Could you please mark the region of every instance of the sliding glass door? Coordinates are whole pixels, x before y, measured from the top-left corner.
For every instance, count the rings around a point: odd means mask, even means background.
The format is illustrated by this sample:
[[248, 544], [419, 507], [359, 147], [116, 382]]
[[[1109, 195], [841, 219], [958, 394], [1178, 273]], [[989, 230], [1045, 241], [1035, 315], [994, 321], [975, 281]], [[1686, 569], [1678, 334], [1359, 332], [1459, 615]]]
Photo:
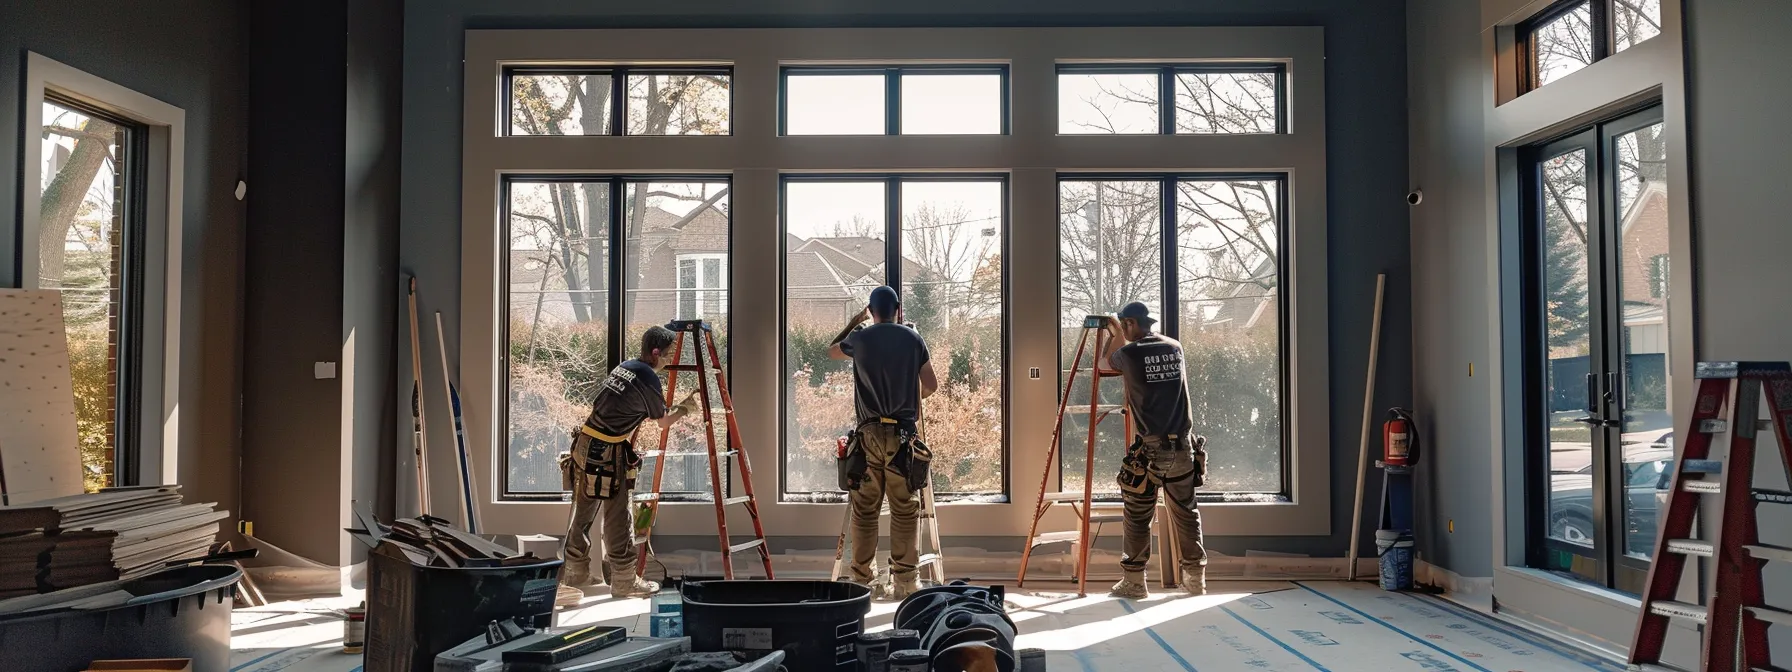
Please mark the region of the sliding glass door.
[[1530, 564], [1606, 587], [1636, 593], [1646, 576], [1673, 448], [1668, 357], [1668, 199], [1663, 128], [1658, 107], [1593, 126], [1573, 135], [1528, 149], [1525, 154], [1527, 389], [1530, 462]]

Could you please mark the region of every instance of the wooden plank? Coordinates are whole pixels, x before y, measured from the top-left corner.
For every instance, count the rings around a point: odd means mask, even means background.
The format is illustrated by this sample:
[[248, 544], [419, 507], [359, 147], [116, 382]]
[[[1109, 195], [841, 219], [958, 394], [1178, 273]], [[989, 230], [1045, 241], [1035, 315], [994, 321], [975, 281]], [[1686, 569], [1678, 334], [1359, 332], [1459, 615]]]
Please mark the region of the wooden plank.
[[61, 295], [57, 290], [0, 289], [0, 407], [8, 410], [0, 418], [0, 504], [29, 503], [82, 492], [81, 460], [77, 445], [77, 427]]

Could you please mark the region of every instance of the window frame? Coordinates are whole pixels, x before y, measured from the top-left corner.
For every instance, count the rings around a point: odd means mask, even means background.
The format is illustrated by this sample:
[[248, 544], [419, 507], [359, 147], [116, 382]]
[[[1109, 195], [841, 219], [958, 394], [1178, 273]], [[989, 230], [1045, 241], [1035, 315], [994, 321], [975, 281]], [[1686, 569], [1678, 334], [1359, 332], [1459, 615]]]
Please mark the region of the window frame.
[[[1012, 503], [1012, 400], [1011, 369], [1012, 355], [1011, 266], [1008, 262], [1012, 241], [1011, 176], [1007, 173], [977, 172], [927, 173], [902, 172], [882, 173], [785, 173], [778, 175], [778, 238], [783, 241], [789, 234], [787, 186], [793, 183], [881, 183], [885, 193], [885, 271], [884, 286], [902, 288], [901, 268], [903, 264], [901, 186], [906, 183], [998, 182], [1001, 186], [1001, 241], [997, 245], [1004, 260], [1001, 277], [1001, 306], [1002, 389], [1000, 406], [1002, 415], [1001, 468], [1000, 492], [994, 493], [973, 493], [942, 490], [936, 492], [936, 500], [941, 502], [970, 501], [1001, 503]], [[789, 414], [795, 410], [781, 403], [778, 415], [778, 500], [784, 503], [815, 503], [830, 504], [847, 502], [846, 492], [831, 490], [792, 492], [789, 488]], [[778, 371], [785, 371], [789, 363], [788, 316], [783, 314], [783, 306], [787, 305], [788, 277], [788, 252], [781, 249], [778, 260], [780, 323]]]
[[[992, 63], [988, 64], [871, 65], [853, 64], [780, 65], [778, 78], [776, 134], [780, 137], [819, 137], [824, 138], [894, 136], [906, 135], [901, 128], [902, 106], [902, 77], [907, 74], [928, 75], [999, 75], [1000, 123], [998, 133], [906, 134], [912, 137], [921, 136], [949, 137], [966, 136], [1011, 136], [1010, 90], [1012, 85], [1008, 64]], [[788, 84], [792, 77], [831, 75], [881, 75], [885, 79], [884, 132], [880, 134], [790, 134], [788, 130], [789, 107]]]
[[[1055, 180], [1060, 190], [1064, 182], [1130, 181], [1158, 183], [1160, 191], [1159, 226], [1163, 304], [1158, 309], [1158, 332], [1180, 341], [1181, 302], [1180, 295], [1180, 268], [1177, 244], [1179, 184], [1185, 182], [1275, 182], [1278, 186], [1276, 205], [1278, 212], [1277, 249], [1277, 309], [1278, 328], [1280, 443], [1280, 487], [1276, 493], [1233, 493], [1197, 491], [1197, 501], [1204, 503], [1262, 501], [1251, 495], [1272, 494], [1276, 503], [1292, 503], [1294, 495], [1293, 401], [1292, 340], [1288, 329], [1293, 306], [1288, 293], [1290, 274], [1286, 256], [1293, 238], [1289, 207], [1291, 175], [1286, 172], [1060, 172]], [[1065, 451], [1060, 447], [1058, 471], [1059, 490], [1063, 488]], [[1116, 502], [1122, 500], [1117, 493], [1107, 494], [1097, 491], [1095, 501]], [[1062, 273], [1062, 241], [1054, 250], [1057, 273]], [[1060, 361], [1056, 381], [1057, 391], [1065, 389], [1064, 368]], [[1061, 327], [1056, 345], [1060, 353], [1065, 349]], [[1059, 305], [1053, 307], [1053, 314], [1062, 313], [1061, 293]]]
[[[1057, 64], [1053, 82], [1055, 92], [1064, 74], [1098, 75], [1103, 74], [1154, 74], [1157, 78], [1158, 131], [1151, 133], [1066, 133], [1062, 131], [1063, 119], [1059, 115], [1053, 128], [1056, 135], [1103, 137], [1133, 135], [1159, 135], [1205, 137], [1247, 137], [1289, 135], [1288, 65], [1282, 62], [1266, 61], [1219, 61], [1187, 63], [1123, 63], [1101, 62]], [[1176, 128], [1176, 78], [1183, 74], [1275, 74], [1275, 130], [1265, 133], [1181, 133]]]
[[[184, 194], [185, 113], [182, 109], [35, 52], [26, 52], [23, 84], [21, 128], [42, 128], [44, 103], [71, 104], [138, 127], [134, 147], [139, 170], [125, 187], [138, 197], [126, 200], [126, 208], [140, 221], [131, 227], [138, 233], [136, 249], [126, 249], [127, 263], [137, 266], [135, 289], [126, 284], [125, 311], [135, 302], [136, 313], [124, 315], [121, 338], [130, 330], [138, 358], [128, 378], [122, 366], [116, 397], [120, 400], [115, 436], [131, 438], [114, 442], [113, 484], [118, 485], [147, 485], [179, 482], [182, 438], [188, 435], [179, 414], [183, 387], [181, 374]], [[0, 254], [0, 277], [10, 277], [17, 288], [36, 289], [40, 284], [38, 251], [41, 210], [42, 150], [40, 141], [21, 142], [20, 232], [16, 254]]]
[[1537, 29], [1584, 6], [1588, 7], [1592, 32], [1592, 61], [1582, 68], [1589, 67], [1630, 48], [1634, 48], [1662, 34], [1657, 34], [1636, 42], [1626, 49], [1619, 49], [1617, 45], [1616, 22], [1616, 0], [1559, 0], [1533, 16], [1517, 24], [1515, 38], [1518, 62], [1518, 94], [1522, 95], [1543, 87], [1538, 69]]
[[[518, 183], [600, 183], [609, 187], [609, 209], [606, 238], [609, 250], [605, 258], [608, 268], [606, 356], [608, 360], [603, 369], [610, 370], [628, 359], [628, 340], [625, 296], [630, 290], [627, 284], [625, 198], [629, 185], [652, 183], [722, 183], [732, 188], [732, 176], [725, 174], [551, 173], [539, 174], [512, 172], [498, 176], [498, 256], [496, 286], [500, 301], [506, 306], [496, 314], [498, 334], [509, 334], [510, 316], [508, 305], [511, 272], [509, 230], [511, 186]], [[496, 425], [503, 442], [496, 456], [497, 470], [493, 477], [497, 502], [571, 502], [571, 491], [522, 492], [510, 490], [509, 404], [510, 366], [507, 336], [500, 336], [497, 363], [499, 370]], [[706, 491], [663, 491], [662, 501], [710, 503]], [[728, 363], [723, 374], [729, 374], [733, 368], [732, 337], [721, 348]], [[731, 260], [734, 254], [733, 218], [730, 214], [727, 259]], [[724, 496], [732, 490], [732, 476], [723, 475]], [[729, 441], [726, 427], [721, 427], [718, 442]], [[724, 312], [731, 325], [733, 301]], [[673, 296], [680, 296], [676, 286], [676, 256]], [[723, 272], [732, 280], [732, 264]]]
[[[501, 106], [499, 135], [503, 137], [727, 137], [735, 135], [737, 115], [734, 88], [736, 80], [733, 65], [654, 65], [648, 66], [626, 65], [566, 66], [514, 65], [501, 69], [500, 102]], [[683, 134], [631, 134], [626, 131], [629, 110], [628, 79], [632, 75], [723, 75], [729, 78], [728, 134], [687, 135]], [[608, 132], [599, 134], [584, 133], [576, 135], [530, 135], [513, 133], [510, 117], [514, 102], [511, 93], [511, 79], [518, 74], [527, 76], [578, 75], [604, 75], [610, 77], [610, 108], [607, 120]]]

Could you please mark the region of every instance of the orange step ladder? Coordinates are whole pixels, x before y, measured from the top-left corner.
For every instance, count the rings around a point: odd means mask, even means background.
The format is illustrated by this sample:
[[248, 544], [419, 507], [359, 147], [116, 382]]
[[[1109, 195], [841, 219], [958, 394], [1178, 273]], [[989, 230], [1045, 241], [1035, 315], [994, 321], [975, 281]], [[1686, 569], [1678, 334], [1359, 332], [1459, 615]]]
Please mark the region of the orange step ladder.
[[[725, 373], [721, 367], [711, 325], [699, 320], [679, 320], [665, 326], [676, 334], [671, 363], [665, 368], [674, 373], [667, 385], [666, 404], [671, 407], [677, 394], [678, 372], [689, 371], [697, 373], [699, 397], [703, 405], [702, 420], [707, 450], [686, 452], [668, 451], [670, 428], [662, 428], [659, 449], [643, 452], [642, 458], [656, 458], [651, 491], [634, 495], [634, 500], [643, 503], [651, 520], [657, 520], [657, 509], [661, 501], [664, 467], [668, 457], [707, 456], [709, 460], [710, 490], [715, 510], [724, 579], [734, 579], [733, 554], [756, 549], [763, 564], [766, 579], [774, 578], [771, 559], [758, 510], [748, 457], [743, 449]], [[744, 505], [752, 524], [755, 539], [732, 545], [728, 525], [728, 506]], [[727, 469], [724, 459], [737, 465], [744, 496], [725, 497], [723, 482]], [[727, 450], [718, 452], [716, 431], [714, 397], [719, 399], [725, 423]], [[639, 547], [637, 572], [645, 572], [652, 526], [648, 526], [636, 542]], [[693, 338], [694, 362], [686, 365], [681, 360], [687, 335]], [[713, 398], [709, 379], [713, 375], [715, 379]]]
[[[1660, 662], [1670, 618], [1705, 626], [1700, 671], [1713, 672], [1738, 670], [1785, 672], [1772, 664], [1766, 628], [1772, 623], [1792, 627], [1792, 612], [1766, 605], [1761, 572], [1767, 561], [1792, 562], [1792, 548], [1760, 542], [1755, 508], [1761, 503], [1792, 504], [1792, 493], [1752, 487], [1757, 431], [1771, 427], [1792, 480], [1792, 367], [1784, 362], [1701, 362], [1696, 366], [1697, 392], [1691, 425], [1675, 465], [1664, 524], [1657, 540], [1628, 660], [1632, 670], [1673, 670]], [[1687, 557], [1715, 558], [1714, 580], [1705, 606], [1675, 601]], [[1691, 538], [1693, 523], [1703, 494], [1721, 497], [1721, 514], [1716, 524], [1715, 543]], [[1728, 454], [1721, 460], [1711, 458], [1714, 436], [1729, 433]], [[1758, 421], [1764, 391], [1771, 420]]]

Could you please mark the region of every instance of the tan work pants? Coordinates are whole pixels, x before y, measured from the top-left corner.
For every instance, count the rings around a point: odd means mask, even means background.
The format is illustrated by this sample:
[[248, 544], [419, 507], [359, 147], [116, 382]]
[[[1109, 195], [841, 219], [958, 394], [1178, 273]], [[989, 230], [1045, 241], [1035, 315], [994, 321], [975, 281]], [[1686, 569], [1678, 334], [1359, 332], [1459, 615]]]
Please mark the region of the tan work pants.
[[1199, 512], [1195, 500], [1194, 456], [1190, 440], [1179, 436], [1175, 441], [1147, 443], [1143, 446], [1148, 458], [1147, 478], [1149, 485], [1143, 493], [1122, 492], [1125, 512], [1122, 567], [1125, 578], [1142, 584], [1151, 552], [1151, 529], [1156, 507], [1156, 489], [1163, 489], [1180, 553], [1179, 564], [1184, 571], [1207, 565]]
[[595, 520], [601, 516], [609, 580], [636, 575], [637, 553], [631, 537], [632, 527], [629, 512], [631, 490], [620, 486], [616, 495], [604, 500], [588, 496], [589, 486], [588, 479], [596, 478], [584, 472], [585, 450], [574, 450], [571, 463], [574, 495], [572, 513], [563, 553], [565, 564], [562, 572], [563, 582], [571, 585], [584, 582], [590, 574], [591, 544], [590, 530]]
[[871, 424], [859, 432], [859, 443], [866, 456], [867, 474], [858, 489], [849, 493], [849, 505], [851, 509], [852, 560], [850, 570], [852, 581], [869, 584], [874, 577], [872, 566], [878, 545], [880, 512], [884, 498], [888, 498], [891, 514], [891, 574], [900, 581], [915, 576], [918, 560], [917, 516], [920, 506], [918, 497], [910, 489], [904, 476], [890, 468], [890, 461], [901, 446], [894, 424]]

